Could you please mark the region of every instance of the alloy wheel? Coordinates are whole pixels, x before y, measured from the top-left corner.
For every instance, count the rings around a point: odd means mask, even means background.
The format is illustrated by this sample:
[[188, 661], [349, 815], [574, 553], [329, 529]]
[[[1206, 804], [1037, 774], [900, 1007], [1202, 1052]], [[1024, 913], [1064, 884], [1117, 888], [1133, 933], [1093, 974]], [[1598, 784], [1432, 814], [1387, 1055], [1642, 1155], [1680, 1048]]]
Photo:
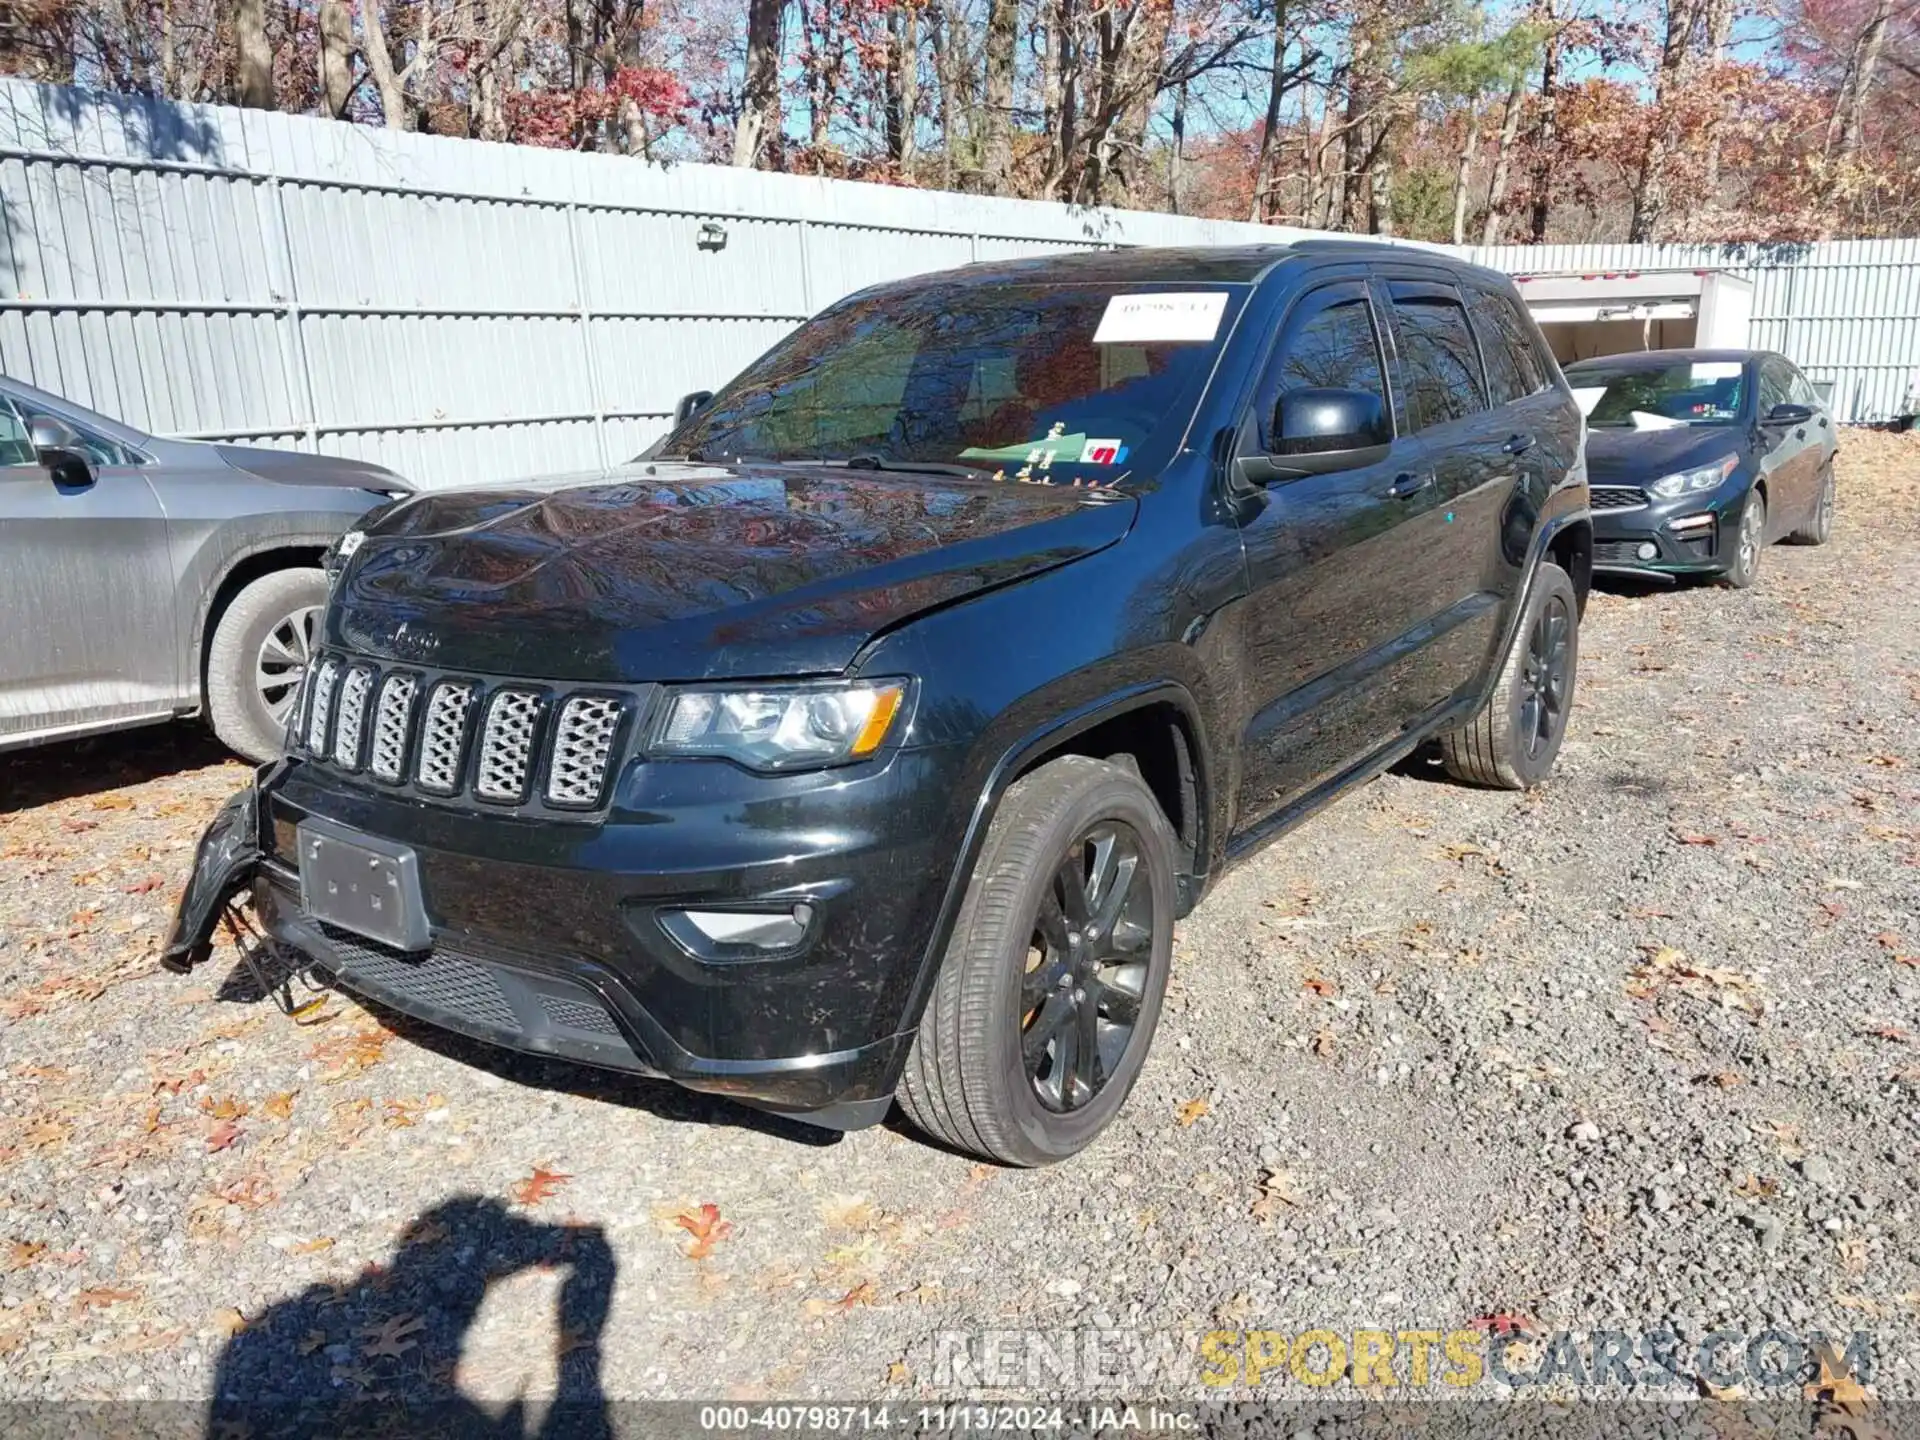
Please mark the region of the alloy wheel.
[[1565, 717], [1571, 677], [1571, 652], [1569, 642], [1574, 620], [1563, 598], [1555, 594], [1537, 616], [1530, 631], [1520, 677], [1519, 736], [1528, 758], [1537, 758], [1558, 733]]
[[1818, 505], [1817, 528], [1819, 536], [1823, 541], [1830, 533], [1836, 508], [1835, 486], [1831, 466], [1825, 474]]
[[299, 609], [284, 617], [270, 629], [260, 645], [255, 664], [255, 685], [263, 705], [275, 725], [285, 728], [302, 678], [312, 653], [321, 607], [313, 606]]
[[1145, 993], [1157, 915], [1143, 860], [1141, 836], [1130, 826], [1119, 821], [1099, 821], [1067, 848], [1037, 913], [1021, 983], [1019, 1004], [1022, 1065], [1037, 1098], [1051, 1112], [1073, 1112], [1090, 1102], [1117, 1071], [1135, 1037]]

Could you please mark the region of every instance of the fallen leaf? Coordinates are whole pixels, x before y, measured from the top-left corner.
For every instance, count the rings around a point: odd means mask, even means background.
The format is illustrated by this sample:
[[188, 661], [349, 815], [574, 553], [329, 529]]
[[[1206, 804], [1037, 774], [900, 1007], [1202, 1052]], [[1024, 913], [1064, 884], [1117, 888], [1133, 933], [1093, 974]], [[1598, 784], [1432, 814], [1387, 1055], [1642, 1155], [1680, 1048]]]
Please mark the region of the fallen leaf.
[[212, 1327], [230, 1336], [237, 1334], [246, 1328], [248, 1322], [242, 1311], [233, 1307], [223, 1307], [213, 1313], [209, 1322]]
[[1470, 1328], [1495, 1336], [1527, 1336], [1536, 1332], [1539, 1327], [1537, 1322], [1527, 1316], [1495, 1311], [1476, 1317], [1468, 1322]]
[[710, 1255], [714, 1244], [730, 1235], [733, 1229], [732, 1223], [721, 1218], [720, 1208], [715, 1204], [708, 1202], [701, 1204], [694, 1212], [683, 1212], [675, 1217], [674, 1223], [693, 1237], [684, 1252], [688, 1259], [699, 1261]]
[[387, 1357], [398, 1358], [418, 1346], [419, 1340], [410, 1337], [426, 1327], [426, 1319], [417, 1315], [402, 1315], [390, 1317], [379, 1325], [363, 1329], [360, 1333], [366, 1342], [361, 1349], [361, 1357], [368, 1359]]
[[216, 1100], [210, 1097], [201, 1099], [199, 1109], [211, 1118], [222, 1120], [233, 1120], [245, 1117], [250, 1111], [250, 1106], [245, 1102], [233, 1097], [226, 1097]]
[[1819, 1376], [1804, 1386], [1804, 1395], [1809, 1401], [1829, 1403], [1849, 1415], [1862, 1415], [1870, 1406], [1872, 1398], [1851, 1372], [1844, 1359], [1836, 1355], [1830, 1342], [1816, 1346], [1819, 1362]]
[[1860, 1032], [1864, 1035], [1895, 1043], [1910, 1043], [1912, 1038], [1909, 1032], [1890, 1023], [1866, 1029]]
[[242, 1135], [242, 1128], [232, 1120], [227, 1120], [220, 1123], [206, 1138], [206, 1147], [209, 1153], [218, 1153], [231, 1147]]
[[254, 1173], [242, 1177], [221, 1188], [217, 1193], [228, 1203], [251, 1209], [265, 1208], [279, 1197], [265, 1174]]
[[1310, 975], [1303, 981], [1303, 988], [1322, 998], [1330, 998], [1338, 994], [1338, 988], [1331, 982], [1316, 975]]
[[1674, 832], [1674, 839], [1682, 846], [1716, 846], [1719, 842], [1718, 837], [1702, 834], [1686, 832]]
[[1744, 1390], [1738, 1384], [1724, 1387], [1716, 1385], [1701, 1375], [1697, 1380], [1705, 1398], [1721, 1402], [1739, 1401], [1746, 1398]]
[[1902, 948], [1902, 939], [1896, 932], [1888, 931], [1881, 931], [1874, 937], [1877, 943], [1887, 950], [1897, 952]]
[[0, 1273], [16, 1270], [26, 1267], [46, 1251], [44, 1243], [14, 1240], [7, 1243], [4, 1249], [0, 1249]]
[[1746, 1083], [1745, 1077], [1735, 1072], [1723, 1071], [1712, 1073], [1698, 1077], [1696, 1083], [1709, 1083], [1723, 1089], [1730, 1089]]
[[531, 1176], [515, 1184], [512, 1190], [514, 1202], [526, 1206], [536, 1206], [549, 1199], [573, 1177], [568, 1173], [552, 1172], [537, 1165]]
[[134, 809], [134, 802], [131, 797], [117, 792], [110, 792], [93, 798], [91, 808], [97, 811], [122, 811]]
[[1260, 1182], [1260, 1193], [1250, 1207], [1250, 1214], [1263, 1222], [1270, 1221], [1282, 1206], [1297, 1207], [1300, 1202], [1294, 1189], [1292, 1176], [1286, 1170], [1272, 1169], [1264, 1173]]
[[81, 1290], [74, 1298], [73, 1307], [76, 1312], [97, 1308], [106, 1308], [115, 1304], [137, 1300], [141, 1293], [138, 1289], [113, 1287], [91, 1287]]
[[904, 1385], [910, 1382], [912, 1376], [909, 1368], [902, 1360], [896, 1360], [889, 1363], [885, 1377], [886, 1383], [893, 1385]]
[[297, 1092], [280, 1092], [268, 1098], [261, 1106], [262, 1114], [272, 1119], [283, 1120], [289, 1119], [293, 1110]]
[[872, 1203], [863, 1195], [836, 1194], [821, 1202], [817, 1210], [823, 1222], [831, 1227], [860, 1230], [870, 1227], [878, 1217]]
[[327, 1337], [324, 1332], [316, 1329], [308, 1331], [296, 1345], [297, 1352], [303, 1356], [310, 1356], [326, 1346]]
[[1201, 1118], [1209, 1113], [1211, 1108], [1208, 1100], [1202, 1096], [1184, 1102], [1176, 1108], [1176, 1120], [1179, 1128], [1189, 1128]]
[[158, 874], [152, 874], [124, 888], [124, 893], [135, 895], [150, 893], [163, 887], [167, 883], [165, 877]]
[[832, 1303], [831, 1308], [836, 1312], [845, 1313], [860, 1305], [872, 1305], [874, 1297], [874, 1289], [870, 1280], [862, 1280]]
[[303, 1255], [320, 1253], [330, 1249], [335, 1245], [335, 1238], [328, 1236], [321, 1236], [313, 1239], [297, 1243], [288, 1247], [286, 1253], [293, 1255]]

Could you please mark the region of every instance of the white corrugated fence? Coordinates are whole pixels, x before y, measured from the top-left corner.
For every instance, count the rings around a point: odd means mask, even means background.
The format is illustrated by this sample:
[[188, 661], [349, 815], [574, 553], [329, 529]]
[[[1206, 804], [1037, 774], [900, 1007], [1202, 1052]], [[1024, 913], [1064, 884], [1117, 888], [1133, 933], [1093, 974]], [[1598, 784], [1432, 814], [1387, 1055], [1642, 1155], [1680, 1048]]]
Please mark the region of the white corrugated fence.
[[[1104, 245], [1272, 242], [1303, 233], [1274, 227], [943, 193], [694, 165], [677, 166], [376, 130], [317, 119], [0, 82], [0, 370], [160, 434], [240, 439], [378, 460], [429, 486], [586, 467], [631, 455], [662, 430], [678, 394], [724, 381], [796, 322], [842, 295], [880, 280], [982, 260]], [[1510, 271], [1735, 264], [1756, 281], [1756, 342], [1784, 350], [1833, 389], [1843, 419], [1891, 414], [1920, 358], [1920, 246], [1903, 241], [1846, 243], [1750, 253], [1613, 247], [1504, 248], [1475, 255]]]

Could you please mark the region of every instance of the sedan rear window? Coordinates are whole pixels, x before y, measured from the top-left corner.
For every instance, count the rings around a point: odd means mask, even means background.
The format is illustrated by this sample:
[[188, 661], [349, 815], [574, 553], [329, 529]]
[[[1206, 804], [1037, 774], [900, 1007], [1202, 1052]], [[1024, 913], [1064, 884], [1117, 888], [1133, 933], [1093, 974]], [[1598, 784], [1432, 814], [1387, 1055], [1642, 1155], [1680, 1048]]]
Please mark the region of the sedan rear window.
[[657, 453], [715, 459], [736, 457], [966, 466], [987, 475], [1065, 483], [1110, 483], [1179, 442], [1245, 292], [1241, 286], [1007, 285], [941, 284], [850, 299], [805, 325], [750, 367], [664, 442]]

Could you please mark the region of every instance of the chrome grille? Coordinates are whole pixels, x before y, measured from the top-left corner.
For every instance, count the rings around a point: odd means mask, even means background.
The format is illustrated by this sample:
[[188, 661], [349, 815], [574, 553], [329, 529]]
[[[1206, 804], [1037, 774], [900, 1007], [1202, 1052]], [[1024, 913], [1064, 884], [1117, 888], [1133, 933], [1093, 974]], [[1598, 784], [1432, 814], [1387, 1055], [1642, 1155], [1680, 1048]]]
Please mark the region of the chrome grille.
[[464, 756], [467, 718], [477, 686], [465, 681], [442, 681], [433, 691], [429, 700], [420, 738], [416, 782], [423, 788], [440, 794], [453, 794], [458, 788]]
[[617, 697], [585, 695], [572, 697], [561, 706], [554, 728], [555, 735], [545, 794], [550, 803], [568, 806], [597, 806], [605, 786], [607, 770], [624, 705]]
[[495, 692], [488, 704], [474, 784], [475, 792], [486, 799], [517, 802], [525, 796], [532, 756], [533, 741], [542, 701], [536, 692], [503, 688]]
[[376, 712], [369, 769], [377, 778], [396, 783], [404, 773], [407, 737], [418, 687], [417, 679], [411, 674], [396, 672], [387, 676], [381, 688]]
[[314, 675], [312, 703], [309, 711], [306, 740], [308, 749], [316, 755], [325, 755], [335, 688], [342, 666], [338, 660], [330, 658], [320, 663]]
[[359, 768], [367, 705], [375, 673], [370, 667], [351, 666], [340, 686], [333, 752], [336, 763], [350, 769]]
[[313, 762], [371, 778], [416, 797], [573, 813], [583, 821], [604, 807], [632, 720], [645, 719], [658, 686], [647, 684], [581, 691], [538, 679], [498, 679], [413, 665], [394, 667], [337, 650], [315, 656], [301, 683], [307, 699], [290, 726], [292, 743]]

